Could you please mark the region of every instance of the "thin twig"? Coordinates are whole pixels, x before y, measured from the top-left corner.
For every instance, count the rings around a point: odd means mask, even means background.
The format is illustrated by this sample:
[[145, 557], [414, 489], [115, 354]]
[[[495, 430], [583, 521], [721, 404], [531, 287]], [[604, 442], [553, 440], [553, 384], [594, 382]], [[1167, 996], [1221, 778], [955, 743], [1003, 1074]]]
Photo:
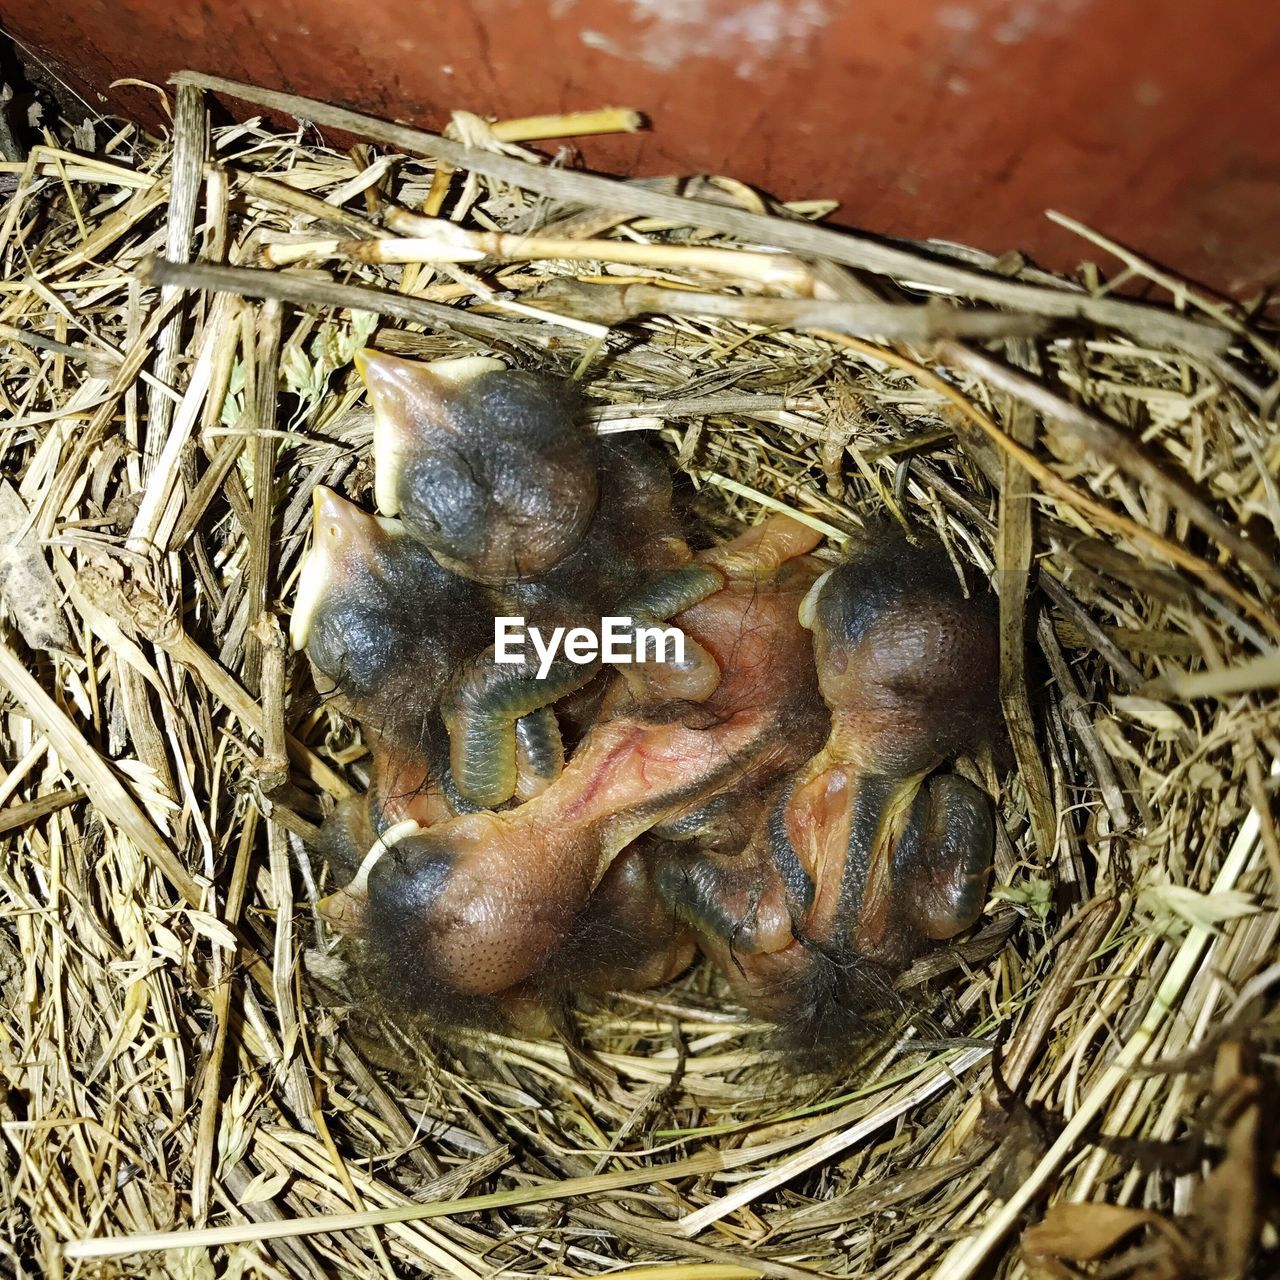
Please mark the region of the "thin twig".
[[709, 316], [774, 327], [809, 331], [830, 330], [888, 341], [927, 343], [946, 338], [980, 338], [1042, 335], [1052, 324], [1043, 317], [986, 310], [962, 310], [937, 300], [922, 304], [904, 304], [729, 296], [646, 284], [595, 284], [559, 278], [540, 286], [536, 296], [539, 302], [570, 315], [616, 325], [646, 314]]
[[[489, 317], [370, 286], [349, 285], [290, 273], [206, 264], [177, 264], [155, 257], [145, 264], [141, 273], [145, 282], [188, 289], [230, 293], [244, 298], [273, 299], [304, 306], [328, 307], [342, 310], [371, 312], [447, 332], [459, 332], [497, 342], [515, 342], [539, 345], [551, 341], [535, 327]], [[580, 341], [569, 329], [553, 340], [564, 344]]]

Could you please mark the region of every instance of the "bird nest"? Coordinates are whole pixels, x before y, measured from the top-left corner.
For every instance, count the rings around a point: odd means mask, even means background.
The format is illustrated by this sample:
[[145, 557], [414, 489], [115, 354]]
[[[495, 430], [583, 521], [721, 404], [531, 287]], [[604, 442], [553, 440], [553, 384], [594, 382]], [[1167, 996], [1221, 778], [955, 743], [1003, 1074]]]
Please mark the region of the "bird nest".
[[[10, 180], [3, 206], [2, 734], [0, 1249], [6, 1274], [584, 1276], [638, 1268], [648, 1277], [1242, 1275], [1278, 1244], [1267, 1193], [1276, 1153], [1259, 1097], [1275, 1079], [1278, 841], [1272, 814], [1279, 748], [1277, 348], [1242, 309], [1205, 296], [1082, 227], [1091, 252], [1120, 269], [1070, 280], [954, 245], [894, 242], [819, 226], [823, 203], [775, 204], [731, 179], [618, 182], [548, 163], [517, 143], [583, 131], [584, 120], [456, 121], [443, 139], [289, 96], [179, 76], [170, 138], [106, 120], [35, 148]], [[351, 355], [363, 344], [422, 358], [485, 351], [581, 381], [601, 431], [646, 431], [667, 449], [693, 509], [720, 532], [784, 509], [823, 532], [828, 555], [870, 518], [937, 533], [958, 565], [998, 590], [1007, 748], [990, 773], [1000, 816], [994, 884], [980, 928], [908, 975], [904, 1019], [837, 1079], [778, 1063], [770, 1042], [701, 966], [672, 986], [579, 1009], [570, 1038], [438, 1037], [344, 995], [303, 844], [329, 799], [360, 785], [359, 737], [315, 698], [306, 666], [282, 641], [316, 483], [364, 493], [372, 476]], [[213, 92], [299, 123], [208, 125]], [[312, 126], [361, 141], [336, 150]]]

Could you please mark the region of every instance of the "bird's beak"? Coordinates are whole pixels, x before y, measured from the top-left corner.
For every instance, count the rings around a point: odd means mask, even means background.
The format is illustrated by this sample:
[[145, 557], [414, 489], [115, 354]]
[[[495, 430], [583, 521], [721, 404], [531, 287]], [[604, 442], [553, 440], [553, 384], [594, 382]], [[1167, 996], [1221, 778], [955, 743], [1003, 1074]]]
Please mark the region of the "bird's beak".
[[817, 617], [817, 605], [823, 589], [832, 572], [830, 569], [821, 574], [814, 582], [799, 605], [798, 614], [798, 620], [801, 626], [807, 630], [813, 631], [816, 625]]
[[318, 609], [326, 597], [351, 577], [358, 564], [367, 564], [378, 541], [396, 532], [391, 522], [379, 520], [343, 498], [327, 486], [317, 486], [313, 492], [312, 540], [301, 567], [296, 598], [290, 624], [290, 637], [295, 651], [305, 647]]
[[398, 489], [404, 458], [422, 447], [425, 439], [437, 430], [448, 430], [451, 405], [468, 385], [485, 374], [504, 370], [505, 364], [491, 357], [465, 357], [424, 363], [405, 360], [368, 348], [356, 353], [354, 363], [367, 388], [374, 415], [373, 453], [375, 468], [375, 498], [378, 509], [385, 515], [396, 515], [399, 509]]
[[368, 901], [365, 892], [351, 892], [347, 886], [326, 896], [317, 903], [316, 908], [319, 914], [336, 933], [348, 938], [361, 936], [365, 929]]

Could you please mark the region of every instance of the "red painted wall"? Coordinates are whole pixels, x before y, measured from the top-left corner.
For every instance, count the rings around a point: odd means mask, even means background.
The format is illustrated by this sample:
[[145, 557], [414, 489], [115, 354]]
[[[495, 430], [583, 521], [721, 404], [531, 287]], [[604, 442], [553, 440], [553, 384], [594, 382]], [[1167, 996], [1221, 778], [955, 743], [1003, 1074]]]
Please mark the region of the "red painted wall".
[[607, 105], [636, 106], [653, 121], [650, 134], [581, 142], [590, 166], [619, 173], [723, 172], [783, 195], [840, 198], [840, 220], [892, 235], [949, 238], [991, 249], [1023, 248], [1048, 266], [1068, 268], [1094, 251], [1042, 219], [1045, 206], [1063, 210], [1193, 277], [1239, 294], [1280, 280], [1280, 6], [1266, 0], [465, 0], [0, 0], [0, 24], [53, 62], [82, 93], [101, 92], [115, 107], [154, 117], [149, 94], [107, 89], [111, 79], [128, 76], [160, 82], [182, 66], [245, 79], [437, 128], [455, 107], [501, 117]]

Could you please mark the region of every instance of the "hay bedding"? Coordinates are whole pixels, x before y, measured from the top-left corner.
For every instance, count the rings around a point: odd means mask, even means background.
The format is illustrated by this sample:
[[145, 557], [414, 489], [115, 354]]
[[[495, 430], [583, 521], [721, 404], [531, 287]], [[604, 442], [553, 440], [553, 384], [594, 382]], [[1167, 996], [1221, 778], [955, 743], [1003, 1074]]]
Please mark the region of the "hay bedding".
[[[0, 1265], [7, 1274], [579, 1276], [648, 1264], [647, 1276], [1239, 1275], [1276, 1265], [1276, 1221], [1264, 1221], [1275, 1156], [1261, 1099], [1275, 1083], [1277, 666], [1277, 351], [1241, 310], [1201, 296], [1090, 233], [1089, 251], [1122, 270], [1069, 281], [953, 246], [885, 243], [814, 227], [818, 204], [780, 210], [731, 181], [618, 185], [540, 163], [507, 140], [557, 130], [459, 119], [451, 142], [256, 90], [239, 96], [370, 139], [346, 152], [255, 122], [205, 130], [205, 79], [180, 77], [173, 140], [101, 120], [73, 152], [51, 136], [12, 177], [0, 219], [3, 431], [3, 862]], [[955, 559], [991, 575], [1001, 594], [1009, 755], [984, 766], [1003, 818], [994, 889], [982, 930], [914, 976], [907, 1018], [845, 1078], [817, 1083], [780, 1076], [767, 1041], [697, 968], [674, 986], [582, 1012], [578, 1045], [493, 1037], [436, 1044], [342, 996], [338, 959], [313, 922], [314, 873], [298, 853], [327, 796], [358, 784], [361, 746], [318, 702], [281, 638], [315, 482], [367, 487], [369, 441], [349, 357], [365, 341], [416, 356], [488, 350], [584, 379], [603, 430], [651, 430], [668, 445], [702, 515], [725, 529], [778, 504], [821, 524], [831, 547], [874, 512], [943, 535]], [[390, 199], [490, 238], [426, 229], [458, 262], [392, 263], [382, 216]], [[530, 236], [609, 239], [617, 261], [545, 255]], [[1141, 284], [1172, 307], [1119, 300], [1118, 284]]]

